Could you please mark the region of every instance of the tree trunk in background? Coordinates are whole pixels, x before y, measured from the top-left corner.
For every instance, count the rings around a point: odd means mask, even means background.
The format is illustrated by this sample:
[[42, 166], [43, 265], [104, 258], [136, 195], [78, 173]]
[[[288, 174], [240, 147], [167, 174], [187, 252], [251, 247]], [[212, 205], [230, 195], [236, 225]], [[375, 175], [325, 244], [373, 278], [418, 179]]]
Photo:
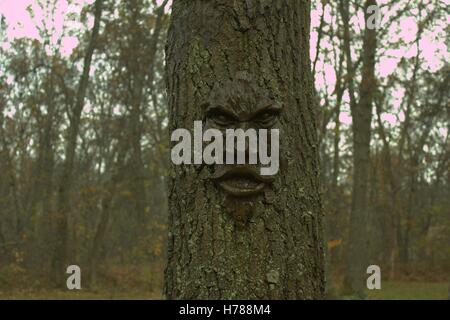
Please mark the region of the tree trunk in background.
[[388, 205], [384, 213], [380, 218], [384, 223], [384, 229], [385, 235], [384, 240], [386, 244], [383, 260], [385, 264], [389, 266], [388, 274], [389, 279], [393, 279], [395, 276], [395, 260], [397, 256], [397, 247], [398, 249], [396, 230], [398, 230], [397, 223], [397, 219], [400, 215], [398, 205], [397, 195], [398, 191], [397, 182], [394, 175], [391, 148], [381, 117], [382, 112], [381, 105], [375, 102], [377, 115], [378, 131], [383, 144], [382, 154], [384, 175], [386, 175], [387, 185], [385, 188], [386, 197], [389, 197]]
[[102, 247], [107, 231], [106, 233], [111, 217], [111, 213], [115, 195], [117, 191], [119, 183], [123, 177], [124, 160], [127, 152], [128, 147], [124, 138], [118, 146], [117, 157], [113, 156], [107, 163], [106, 167], [108, 168], [107, 172], [111, 172], [111, 176], [104, 184], [104, 194], [101, 200], [101, 204], [100, 217], [95, 232], [88, 258], [89, 272], [89, 286], [94, 289], [97, 285], [97, 272], [98, 268], [100, 251]]
[[171, 132], [178, 128], [193, 129], [193, 121], [204, 119], [202, 105], [211, 93], [211, 88], [236, 77], [237, 74], [246, 75], [262, 90], [277, 98], [285, 106], [280, 116], [280, 168], [271, 191], [259, 196], [254, 203], [254, 214], [247, 225], [239, 227], [233, 220], [233, 203], [224, 204], [224, 193], [210, 181], [208, 167], [190, 165], [172, 166], [169, 181], [169, 231], [168, 264], [165, 275], [165, 293], [168, 299], [317, 299], [324, 295], [324, 256], [322, 238], [322, 208], [319, 190], [318, 148], [315, 119], [316, 106], [314, 100], [309, 54], [310, 2], [294, 0], [281, 1], [175, 0], [172, 9], [172, 21], [168, 38], [166, 65]]
[[73, 171], [75, 159], [75, 154], [80, 123], [81, 116], [89, 78], [89, 73], [93, 54], [99, 31], [102, 8], [102, 0], [96, 0], [94, 4], [95, 9], [94, 16], [94, 24], [91, 36], [84, 59], [83, 72], [81, 76], [76, 97], [76, 101], [70, 116], [70, 125], [68, 129], [68, 133], [62, 174], [58, 190], [57, 210], [54, 218], [55, 232], [55, 239], [53, 257], [52, 263], [54, 280], [57, 285], [63, 285], [62, 279], [65, 274], [67, 261], [69, 232], [68, 227], [68, 214], [70, 209], [69, 194], [73, 179]]
[[164, 9], [168, 0], [165, 0], [156, 10], [156, 19], [153, 32], [148, 46], [148, 50], [144, 61], [140, 60], [144, 58], [140, 52], [142, 49], [142, 34], [134, 30], [139, 30], [139, 16], [141, 14], [141, 8], [132, 2], [126, 3], [132, 15], [130, 30], [132, 56], [127, 59], [128, 68], [130, 68], [131, 73], [128, 78], [130, 90], [130, 127], [129, 131], [130, 139], [130, 143], [132, 147], [130, 173], [132, 194], [134, 195], [134, 207], [137, 219], [137, 235], [144, 236], [147, 231], [146, 227], [149, 217], [150, 206], [148, 201], [146, 184], [149, 179], [146, 173], [146, 169], [143, 160], [142, 147], [143, 129], [141, 116], [143, 115], [144, 99], [145, 89], [147, 85], [153, 86], [158, 43], [162, 30], [164, 19]]
[[[5, 265], [9, 262], [10, 256], [10, 251], [7, 245], [7, 241], [3, 233], [4, 212], [7, 212], [6, 208], [8, 208], [7, 204], [3, 200], [0, 204], [0, 252], [2, 253], [0, 256], [0, 262]], [[1, 169], [3, 173], [8, 169], [9, 157], [9, 153], [4, 137], [6, 137], [5, 133], [3, 128], [4, 118], [3, 112], [0, 112], [0, 138], [2, 138], [0, 141], [0, 159]], [[9, 194], [9, 179], [2, 179], [0, 182], [0, 194]], [[4, 110], [6, 104], [4, 101], [4, 96], [0, 94], [0, 110]]]
[[[359, 89], [359, 103], [351, 109], [353, 123], [352, 127], [353, 135], [353, 184], [352, 201], [350, 223], [350, 232], [348, 242], [348, 249], [347, 264], [344, 287], [347, 293], [355, 293], [362, 297], [366, 277], [368, 240], [367, 233], [368, 209], [367, 191], [368, 189], [368, 173], [370, 166], [370, 146], [372, 111], [373, 95], [375, 91], [374, 87], [376, 84], [374, 72], [376, 47], [376, 30], [372, 29], [366, 28], [364, 35], [363, 48], [363, 54], [362, 77]], [[366, 26], [369, 15], [367, 11], [368, 6], [377, 4], [375, 0], [367, 0], [364, 7]]]

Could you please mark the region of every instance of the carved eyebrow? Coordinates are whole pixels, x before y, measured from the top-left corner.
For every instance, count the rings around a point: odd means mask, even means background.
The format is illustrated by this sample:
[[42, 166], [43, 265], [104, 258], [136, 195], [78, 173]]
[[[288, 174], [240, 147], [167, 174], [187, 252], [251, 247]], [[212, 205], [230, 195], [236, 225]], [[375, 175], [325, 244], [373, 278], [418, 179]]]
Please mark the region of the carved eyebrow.
[[260, 108], [254, 112], [252, 113], [251, 118], [253, 118], [257, 117], [262, 114], [268, 112], [274, 113], [278, 113], [282, 110], [282, 106], [281, 106], [278, 104], [271, 104], [273, 103], [269, 104]]
[[223, 113], [235, 119], [238, 119], [238, 117], [236, 113], [235, 113], [231, 110], [221, 105], [218, 105], [214, 106], [209, 106], [206, 111], [208, 113], [216, 112], [221, 113]]

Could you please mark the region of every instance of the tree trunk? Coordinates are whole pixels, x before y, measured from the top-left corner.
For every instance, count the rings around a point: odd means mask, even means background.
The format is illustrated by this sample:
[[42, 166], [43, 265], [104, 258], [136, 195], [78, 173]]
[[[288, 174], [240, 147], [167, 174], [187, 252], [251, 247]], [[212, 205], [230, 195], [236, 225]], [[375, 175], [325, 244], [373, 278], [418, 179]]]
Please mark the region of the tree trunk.
[[96, 0], [94, 4], [95, 9], [94, 18], [94, 24], [91, 37], [89, 43], [84, 59], [83, 71], [81, 75], [76, 98], [76, 102], [70, 116], [70, 124], [68, 131], [63, 168], [58, 190], [58, 195], [57, 210], [54, 218], [55, 228], [54, 254], [52, 262], [54, 280], [56, 284], [61, 285], [67, 263], [69, 230], [68, 229], [68, 213], [70, 209], [69, 194], [73, 179], [73, 172], [77, 142], [81, 116], [89, 78], [89, 73], [93, 54], [99, 31], [102, 8], [102, 0]]
[[[294, 0], [278, 1], [174, 0], [166, 56], [170, 130], [181, 128], [192, 129], [194, 121], [205, 119], [203, 104], [216, 102], [214, 97], [227, 95], [226, 103], [239, 100], [242, 104], [237, 109], [257, 107], [258, 99], [276, 101], [283, 106], [277, 122], [280, 133], [280, 170], [274, 177], [274, 182], [261, 193], [249, 198], [239, 198], [227, 195], [210, 180], [211, 172], [218, 172], [216, 166], [196, 165], [172, 165], [169, 181], [169, 231], [168, 264], [165, 274], [165, 293], [168, 299], [317, 299], [323, 297], [325, 287], [324, 274], [324, 250], [322, 240], [322, 209], [319, 187], [318, 145], [316, 133], [314, 96], [309, 54], [310, 2]], [[241, 124], [247, 122], [239, 118]]]
[[[353, 135], [353, 177], [352, 200], [350, 223], [350, 232], [348, 242], [348, 250], [345, 286], [346, 293], [352, 292], [363, 297], [364, 280], [366, 276], [368, 239], [367, 234], [368, 210], [368, 201], [367, 196], [370, 161], [370, 145], [371, 131], [372, 109], [374, 86], [376, 85], [374, 71], [376, 47], [376, 29], [370, 29], [366, 27], [363, 43], [363, 56], [362, 77], [359, 89], [359, 103], [351, 109], [353, 123], [352, 127]], [[367, 0], [364, 7], [366, 26], [369, 15], [367, 12], [367, 8], [372, 5], [376, 5], [376, 0]]]
[[89, 264], [89, 286], [94, 289], [97, 285], [97, 272], [98, 268], [100, 251], [104, 242], [111, 216], [111, 213], [115, 195], [117, 191], [119, 183], [123, 177], [123, 168], [127, 151], [129, 147], [126, 139], [122, 139], [118, 145], [117, 156], [115, 156], [115, 151], [110, 159], [108, 159], [106, 165], [107, 169], [106, 172], [111, 172], [111, 176], [104, 184], [104, 194], [101, 201], [101, 207], [100, 218], [98, 223], [96, 229], [89, 254], [88, 262]]

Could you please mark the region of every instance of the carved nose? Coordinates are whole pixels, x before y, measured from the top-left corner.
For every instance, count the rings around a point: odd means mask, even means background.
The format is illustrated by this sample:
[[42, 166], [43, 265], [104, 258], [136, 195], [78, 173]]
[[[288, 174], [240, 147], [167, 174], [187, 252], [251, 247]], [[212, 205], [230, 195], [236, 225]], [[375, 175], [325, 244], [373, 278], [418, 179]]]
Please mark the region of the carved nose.
[[[250, 164], [250, 158], [256, 159], [252, 161], [257, 161], [258, 158], [257, 153], [257, 140], [258, 138], [257, 134], [257, 130], [255, 128], [256, 132], [256, 146], [250, 147], [250, 140], [252, 139], [246, 138], [245, 137], [244, 150], [244, 160], [246, 164]], [[249, 129], [254, 129], [251, 123], [252, 122], [245, 121], [241, 121], [243, 122], [240, 122], [237, 128], [241, 129], [245, 132]], [[237, 163], [238, 147], [237, 142], [234, 147], [235, 160], [236, 162], [234, 163]]]
[[242, 121], [238, 123], [236, 127], [237, 128], [241, 129], [245, 131], [250, 128], [251, 128], [251, 124], [247, 121]]
[[[242, 121], [241, 123], [240, 121], [236, 128], [238, 129], [242, 129], [245, 132], [251, 127], [249, 122], [247, 121]], [[247, 138], [245, 141], [245, 150], [246, 158], [248, 157], [249, 147], [249, 142]], [[235, 144], [235, 151], [237, 151], [237, 144]]]

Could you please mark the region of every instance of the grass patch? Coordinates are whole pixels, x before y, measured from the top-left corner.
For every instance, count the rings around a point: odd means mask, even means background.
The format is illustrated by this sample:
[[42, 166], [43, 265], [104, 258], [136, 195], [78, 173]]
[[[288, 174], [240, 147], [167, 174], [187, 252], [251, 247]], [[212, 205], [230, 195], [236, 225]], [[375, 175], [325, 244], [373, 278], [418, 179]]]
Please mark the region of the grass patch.
[[382, 300], [446, 300], [450, 297], [448, 297], [449, 284], [446, 282], [414, 282], [382, 281], [380, 290], [367, 290], [367, 292], [369, 299]]
[[95, 291], [82, 289], [80, 290], [40, 290], [26, 291], [0, 292], [0, 300], [147, 300], [162, 299], [161, 293], [157, 292], [125, 292], [103, 291]]
[[[159, 289], [154, 291], [148, 290], [124, 290], [116, 289], [107, 290], [103, 289], [95, 290], [84, 289], [78, 290], [16, 290], [0, 292], [0, 300], [81, 300], [108, 300], [112, 299], [129, 300], [142, 300], [163, 299], [162, 295]], [[448, 283], [444, 282], [411, 282], [389, 281], [384, 281], [380, 290], [367, 290], [368, 299], [373, 300], [448, 300]], [[342, 297], [339, 299], [356, 299], [353, 297]]]

